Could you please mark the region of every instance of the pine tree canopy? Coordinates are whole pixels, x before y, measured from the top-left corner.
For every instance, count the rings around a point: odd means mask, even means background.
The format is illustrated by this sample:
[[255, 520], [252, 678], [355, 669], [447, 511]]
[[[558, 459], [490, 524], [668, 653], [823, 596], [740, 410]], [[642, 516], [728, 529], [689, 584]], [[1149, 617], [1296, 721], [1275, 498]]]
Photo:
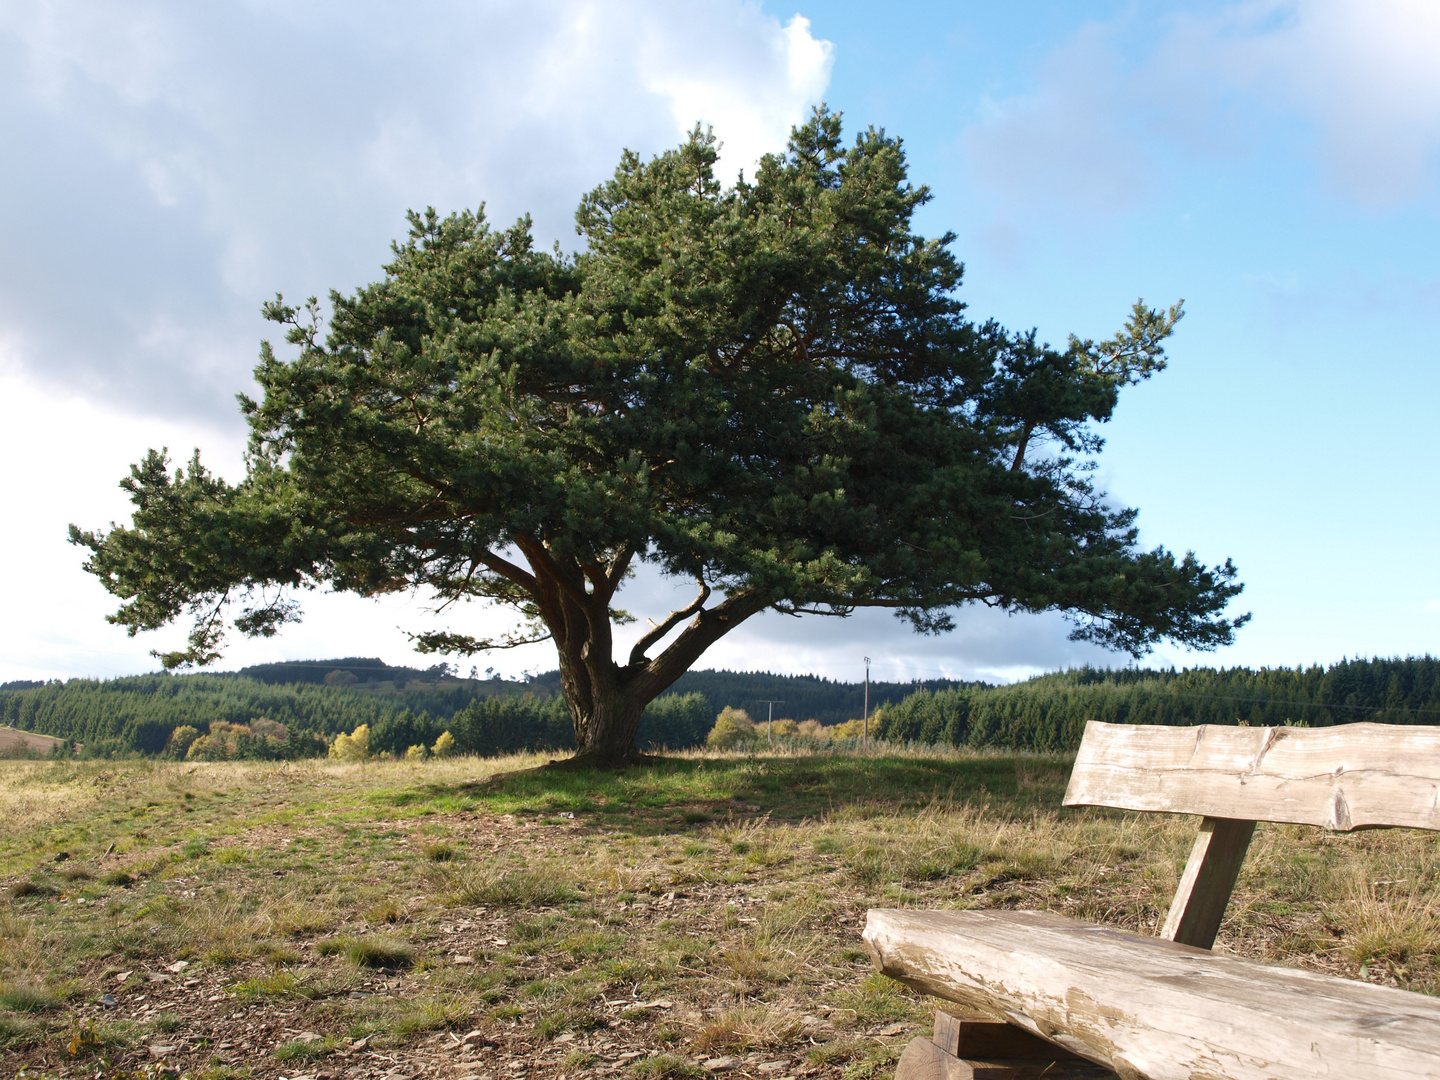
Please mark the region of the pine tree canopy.
[[[327, 326], [316, 300], [297, 310], [277, 297], [265, 314], [287, 328], [288, 360], [264, 344], [256, 376], [264, 395], [240, 400], [252, 432], [244, 480], [230, 486], [194, 460], [172, 473], [165, 452], [151, 451], [123, 483], [135, 505], [132, 525], [71, 535], [92, 552], [85, 566], [124, 602], [111, 619], [134, 633], [193, 616], [188, 649], [162, 656], [167, 667], [216, 659], [227, 617], [244, 633], [270, 635], [296, 616], [295, 590], [323, 585], [368, 596], [419, 588], [445, 601], [483, 599], [513, 606], [522, 617], [511, 637], [483, 641], [443, 628], [417, 635], [421, 649], [460, 654], [553, 638], [581, 758], [605, 762], [631, 759], [641, 711], [724, 634], [763, 610], [843, 615], [862, 607], [891, 607], [922, 632], [944, 631], [965, 604], [1071, 615], [1076, 636], [1139, 655], [1164, 638], [1202, 649], [1228, 643], [1244, 619], [1222, 614], [1240, 588], [1234, 568], [1138, 547], [1134, 510], [1115, 507], [1091, 480], [1096, 424], [1109, 420], [1121, 389], [1164, 369], [1163, 344], [1182, 312], [1137, 305], [1117, 337], [1100, 343], [1072, 337], [1062, 349], [966, 316], [951, 235], [926, 240], [911, 225], [928, 191], [908, 183], [901, 141], [871, 128], [845, 146], [838, 116], [821, 109], [749, 178], [725, 188], [715, 177], [715, 140], [698, 128], [683, 145], [648, 161], [626, 152], [612, 178], [582, 199], [576, 218], [585, 248], [573, 257], [534, 248], [528, 218], [498, 231], [479, 213], [417, 214], [381, 280], [346, 297], [332, 292]], [[696, 584], [693, 604], [657, 619], [626, 656], [615, 656], [616, 591], [640, 563]]]

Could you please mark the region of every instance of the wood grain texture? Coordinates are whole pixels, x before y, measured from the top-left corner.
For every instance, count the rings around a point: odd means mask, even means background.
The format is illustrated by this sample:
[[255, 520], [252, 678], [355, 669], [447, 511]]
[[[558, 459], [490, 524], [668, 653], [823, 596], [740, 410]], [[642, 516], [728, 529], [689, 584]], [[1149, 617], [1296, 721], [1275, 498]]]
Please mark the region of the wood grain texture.
[[1203, 821], [1160, 935], [1164, 938], [1202, 949], [1212, 948], [1256, 825], [1255, 821], [1239, 821], [1206, 817]]
[[1218, 818], [1309, 824], [1336, 831], [1385, 827], [1409, 827], [1440, 831], [1440, 727], [1360, 723], [1324, 728], [1251, 728], [1210, 725], [1179, 727], [1105, 724], [1091, 721], [1086, 728], [1064, 804], [1192, 814]]
[[919, 990], [1015, 1024], [1117, 1072], [1125, 1080], [1394, 1080], [1440, 1080], [1440, 999], [1252, 961], [1040, 912], [986, 910], [937, 912], [871, 910], [864, 937], [878, 970]]

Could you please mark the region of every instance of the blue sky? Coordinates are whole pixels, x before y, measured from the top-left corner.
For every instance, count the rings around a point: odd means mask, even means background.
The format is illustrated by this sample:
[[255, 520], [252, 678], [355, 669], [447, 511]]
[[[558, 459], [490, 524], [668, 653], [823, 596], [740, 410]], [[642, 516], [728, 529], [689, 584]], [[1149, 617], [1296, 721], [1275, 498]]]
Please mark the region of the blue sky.
[[[127, 514], [115, 482], [148, 446], [193, 447], [234, 478], [243, 438], [232, 395], [249, 388], [265, 297], [350, 289], [375, 277], [408, 206], [487, 206], [498, 221], [533, 212], [540, 235], [570, 243], [575, 200], [612, 168], [622, 147], [656, 153], [697, 119], [715, 124], [731, 168], [746, 166], [819, 101], [905, 137], [915, 178], [934, 190], [922, 227], [956, 233], [971, 311], [1049, 337], [1109, 335], [1138, 295], [1156, 304], [1187, 300], [1169, 371], [1127, 394], [1108, 430], [1100, 475], [1117, 500], [1140, 507], [1143, 541], [1236, 562], [1248, 587], [1236, 608], [1255, 612], [1233, 647], [1211, 655], [1161, 647], [1147, 663], [1296, 664], [1435, 651], [1440, 640], [1435, 362], [1440, 296], [1440, 7], [1418, 0], [1203, 3], [772, 4], [565, 0], [525, 3], [0, 3], [0, 376], [7, 583], [0, 624], [0, 680], [147, 671], [169, 632], [132, 641], [102, 620], [113, 605], [62, 538], [67, 521], [94, 526]], [[761, 618], [717, 645], [701, 664], [853, 676], [868, 653], [878, 676], [1012, 677], [1080, 662], [1126, 661], [1068, 641], [1060, 619], [972, 613], [947, 637], [919, 639], [879, 612], [846, 621]], [[424, 597], [371, 601], [307, 596], [307, 621], [268, 643], [235, 642], [225, 664], [355, 653], [412, 661], [403, 632], [430, 623]], [[668, 599], [665, 582], [640, 579], [625, 606], [650, 615]], [[510, 672], [554, 666], [543, 648], [478, 661]], [[504, 616], [471, 610], [454, 627], [474, 631]]]

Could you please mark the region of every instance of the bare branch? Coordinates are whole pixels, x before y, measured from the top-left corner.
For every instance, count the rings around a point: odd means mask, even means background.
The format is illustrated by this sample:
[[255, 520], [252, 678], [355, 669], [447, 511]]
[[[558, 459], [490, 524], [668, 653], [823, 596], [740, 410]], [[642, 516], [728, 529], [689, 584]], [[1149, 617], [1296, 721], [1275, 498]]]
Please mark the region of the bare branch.
[[672, 611], [662, 623], [655, 625], [640, 638], [632, 649], [629, 659], [629, 665], [638, 665], [648, 662], [644, 652], [653, 644], [661, 639], [682, 620], [700, 612], [712, 591], [702, 578], [696, 578], [701, 589], [695, 600], [684, 608]]
[[751, 616], [770, 606], [769, 596], [755, 591], [743, 590], [728, 596], [717, 608], [701, 610], [676, 640], [657, 657], [650, 661], [632, 684], [633, 693], [652, 696], [672, 683], [692, 665], [709, 646]]

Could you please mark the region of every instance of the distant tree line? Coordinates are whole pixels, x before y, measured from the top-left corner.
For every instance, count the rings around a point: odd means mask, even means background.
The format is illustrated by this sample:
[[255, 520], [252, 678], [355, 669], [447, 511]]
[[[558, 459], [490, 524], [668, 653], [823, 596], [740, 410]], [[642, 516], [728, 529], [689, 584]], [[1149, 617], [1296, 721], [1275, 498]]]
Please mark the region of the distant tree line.
[[872, 735], [882, 741], [1053, 751], [1076, 749], [1087, 721], [1166, 725], [1221, 724], [1325, 726], [1362, 721], [1398, 724], [1440, 724], [1440, 659], [1425, 658], [1348, 660], [1327, 667], [1160, 670], [1083, 668], [1039, 677], [1004, 687], [965, 687], [936, 691], [923, 689], [878, 710], [871, 726]]
[[[774, 719], [811, 720], [830, 726], [861, 718], [865, 703], [865, 688], [862, 682], [846, 683], [809, 675], [789, 676], [760, 672], [734, 672], [723, 670], [688, 671], [671, 688], [679, 693], [700, 692], [711, 705], [712, 718], [726, 707], [745, 710], [757, 721], [764, 721], [768, 714], [764, 700], [776, 700]], [[869, 705], [872, 712], [885, 701], [897, 701], [921, 689], [935, 691], [959, 687], [984, 688], [984, 683], [962, 683], [949, 680], [933, 680], [922, 682], [871, 682], [869, 690]]]
[[[371, 753], [403, 754], [413, 746], [431, 746], [443, 731], [451, 733], [455, 752], [488, 755], [528, 750], [563, 752], [574, 749], [573, 726], [550, 673], [519, 680], [456, 678], [451, 672], [399, 668], [355, 659], [268, 666], [254, 674], [149, 675], [103, 681], [82, 679], [0, 684], [0, 724], [81, 744], [86, 755], [140, 754], [203, 757], [293, 758], [323, 754], [335, 735], [368, 726]], [[1349, 660], [1326, 667], [1162, 670], [1081, 668], [1006, 686], [948, 682], [871, 684], [871, 737], [881, 741], [1057, 751], [1077, 747], [1086, 720], [1183, 725], [1201, 723], [1322, 726], [1363, 720], [1404, 724], [1440, 724], [1440, 659], [1426, 658]], [[704, 744], [721, 710], [745, 710], [764, 728], [764, 699], [776, 699], [777, 737], [789, 738], [818, 721], [827, 740], [858, 735], [864, 687], [811, 677], [701, 670], [689, 673], [644, 711], [640, 747], [681, 749]], [[279, 682], [288, 667], [303, 677]], [[337, 670], [355, 677], [328, 679]]]
[[[562, 698], [530, 689], [527, 682], [436, 680], [432, 673], [430, 681], [410, 680], [397, 690], [390, 678], [367, 686], [339, 681], [264, 682], [243, 675], [149, 675], [117, 679], [11, 683], [0, 686], [0, 724], [81, 744], [84, 756], [142, 755], [279, 759], [323, 755], [332, 737], [368, 725], [372, 753], [403, 753], [413, 745], [430, 746], [443, 730], [452, 733], [455, 752], [488, 755], [530, 750], [572, 750], [574, 730]], [[658, 698], [645, 710], [640, 745], [678, 749], [702, 744], [715, 716], [703, 695], [671, 693]]]

